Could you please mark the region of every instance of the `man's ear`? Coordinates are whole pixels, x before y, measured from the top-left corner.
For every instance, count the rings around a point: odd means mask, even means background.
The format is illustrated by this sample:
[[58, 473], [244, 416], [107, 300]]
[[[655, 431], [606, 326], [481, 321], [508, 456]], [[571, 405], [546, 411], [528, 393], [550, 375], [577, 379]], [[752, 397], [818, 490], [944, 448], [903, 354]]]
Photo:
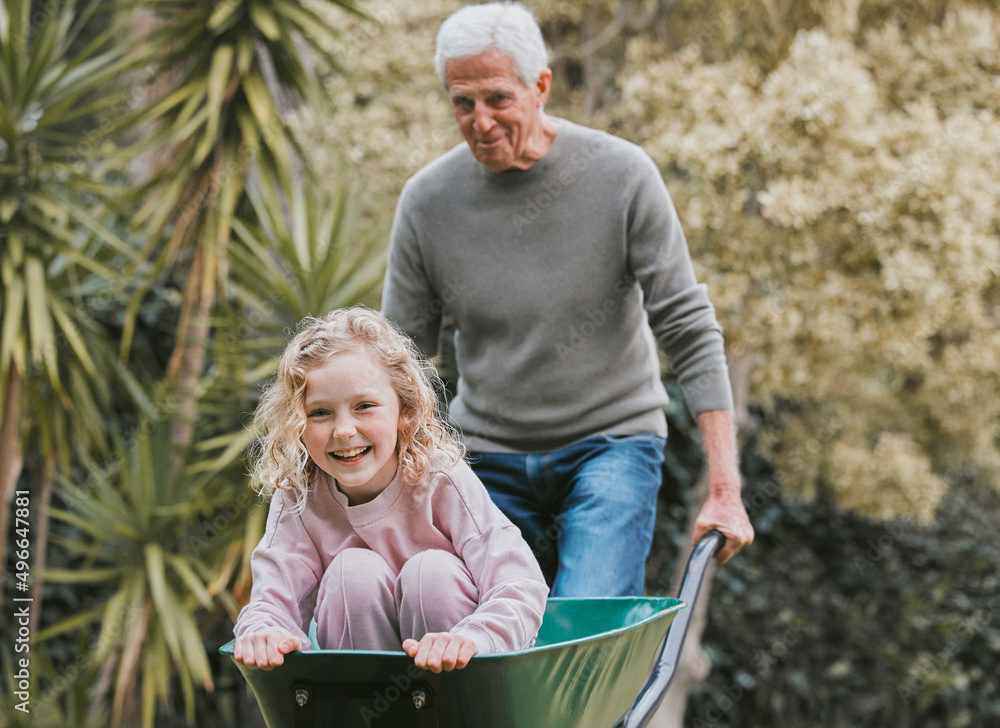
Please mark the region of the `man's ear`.
[[536, 88], [538, 92], [538, 101], [537, 105], [540, 109], [545, 103], [549, 95], [551, 87], [552, 73], [550, 68], [545, 68], [540, 74], [536, 83]]

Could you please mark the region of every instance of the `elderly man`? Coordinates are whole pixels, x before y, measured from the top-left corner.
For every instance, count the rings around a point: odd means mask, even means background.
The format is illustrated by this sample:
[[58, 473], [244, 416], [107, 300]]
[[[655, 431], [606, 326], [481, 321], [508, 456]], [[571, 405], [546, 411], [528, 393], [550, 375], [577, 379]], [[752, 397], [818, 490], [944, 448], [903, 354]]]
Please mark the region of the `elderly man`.
[[459, 381], [448, 413], [465, 438], [474, 468], [501, 509], [518, 525], [539, 561], [555, 596], [642, 595], [646, 560], [652, 541], [666, 430], [656, 342], [671, 361], [702, 432], [709, 467], [710, 495], [698, 518], [695, 538], [715, 527], [727, 538], [717, 558], [725, 562], [754, 536], [741, 500], [729, 385], [721, 330], [704, 286], [696, 282], [683, 233], [664, 183], [651, 159], [634, 144], [544, 113], [552, 77], [541, 32], [531, 13], [515, 2], [464, 7], [446, 20], [438, 33], [435, 63], [465, 141], [414, 175], [402, 191], [393, 226], [382, 308], [429, 356], [437, 352], [443, 311], [454, 317]]

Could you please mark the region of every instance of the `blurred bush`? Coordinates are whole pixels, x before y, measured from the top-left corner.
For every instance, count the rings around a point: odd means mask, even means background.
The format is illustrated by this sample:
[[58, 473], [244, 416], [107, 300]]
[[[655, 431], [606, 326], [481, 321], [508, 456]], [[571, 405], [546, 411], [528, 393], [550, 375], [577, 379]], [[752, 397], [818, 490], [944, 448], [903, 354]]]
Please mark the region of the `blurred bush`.
[[629, 137], [644, 147], [661, 166], [689, 240], [699, 277], [708, 284], [733, 357], [750, 362], [749, 397], [769, 413], [762, 445], [774, 461], [785, 488], [809, 498], [817, 484], [830, 489], [838, 505], [878, 519], [906, 515], [930, 522], [952, 475], [971, 465], [982, 482], [995, 482], [1000, 466], [1000, 377], [994, 363], [1000, 356], [997, 307], [1000, 302], [1000, 190], [995, 161], [1000, 157], [1000, 101], [995, 80], [1000, 69], [1000, 21], [994, 11], [956, 6], [945, 13], [940, 25], [905, 35], [895, 23], [859, 30], [855, 36], [822, 28], [797, 32], [785, 56], [770, 70], [741, 53], [722, 63], [704, 63], [698, 44], [667, 55], [653, 40], [635, 41], [623, 79], [622, 103], [614, 109]]
[[[929, 525], [918, 525], [911, 519], [872, 520], [839, 509], [825, 490], [806, 502], [781, 488], [774, 465], [761, 454], [758, 437], [748, 439], [743, 451], [744, 500], [756, 528], [756, 542], [714, 573], [709, 621], [702, 643], [714, 663], [709, 678], [693, 691], [684, 723], [688, 728], [769, 726], [843, 728], [986, 728], [1000, 724], [1000, 553], [994, 517], [1000, 508], [1000, 494], [968, 477], [956, 479]], [[682, 542], [692, 486], [701, 464], [695, 456], [697, 432], [685, 416], [673, 416], [654, 552], [648, 564], [647, 582], [650, 593], [669, 594], [678, 546]], [[759, 409], [754, 412], [761, 428], [768, 425]]]

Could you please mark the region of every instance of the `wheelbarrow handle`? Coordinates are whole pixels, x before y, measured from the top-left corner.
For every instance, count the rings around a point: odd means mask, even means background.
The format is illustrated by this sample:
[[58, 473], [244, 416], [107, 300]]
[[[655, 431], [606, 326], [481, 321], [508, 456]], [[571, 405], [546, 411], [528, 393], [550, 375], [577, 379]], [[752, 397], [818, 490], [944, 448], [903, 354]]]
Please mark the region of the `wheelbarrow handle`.
[[678, 596], [686, 605], [675, 617], [664, 639], [659, 656], [646, 683], [630, 709], [615, 728], [640, 728], [646, 725], [662, 701], [672, 681], [681, 653], [691, 617], [695, 610], [702, 583], [713, 557], [724, 544], [725, 538], [719, 531], [713, 529], [705, 534], [695, 546], [688, 560]]

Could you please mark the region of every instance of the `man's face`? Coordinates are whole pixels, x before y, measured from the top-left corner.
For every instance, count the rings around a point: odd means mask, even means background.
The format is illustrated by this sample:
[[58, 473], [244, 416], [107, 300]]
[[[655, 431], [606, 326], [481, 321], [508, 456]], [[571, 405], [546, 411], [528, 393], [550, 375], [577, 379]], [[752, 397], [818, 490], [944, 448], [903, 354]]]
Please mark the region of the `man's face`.
[[534, 87], [527, 86], [518, 78], [512, 59], [501, 51], [492, 49], [480, 55], [447, 61], [445, 78], [455, 118], [475, 158], [492, 172], [499, 172], [514, 168], [525, 169], [539, 159], [531, 153], [542, 131], [542, 108], [548, 94], [551, 72], [545, 69]]

